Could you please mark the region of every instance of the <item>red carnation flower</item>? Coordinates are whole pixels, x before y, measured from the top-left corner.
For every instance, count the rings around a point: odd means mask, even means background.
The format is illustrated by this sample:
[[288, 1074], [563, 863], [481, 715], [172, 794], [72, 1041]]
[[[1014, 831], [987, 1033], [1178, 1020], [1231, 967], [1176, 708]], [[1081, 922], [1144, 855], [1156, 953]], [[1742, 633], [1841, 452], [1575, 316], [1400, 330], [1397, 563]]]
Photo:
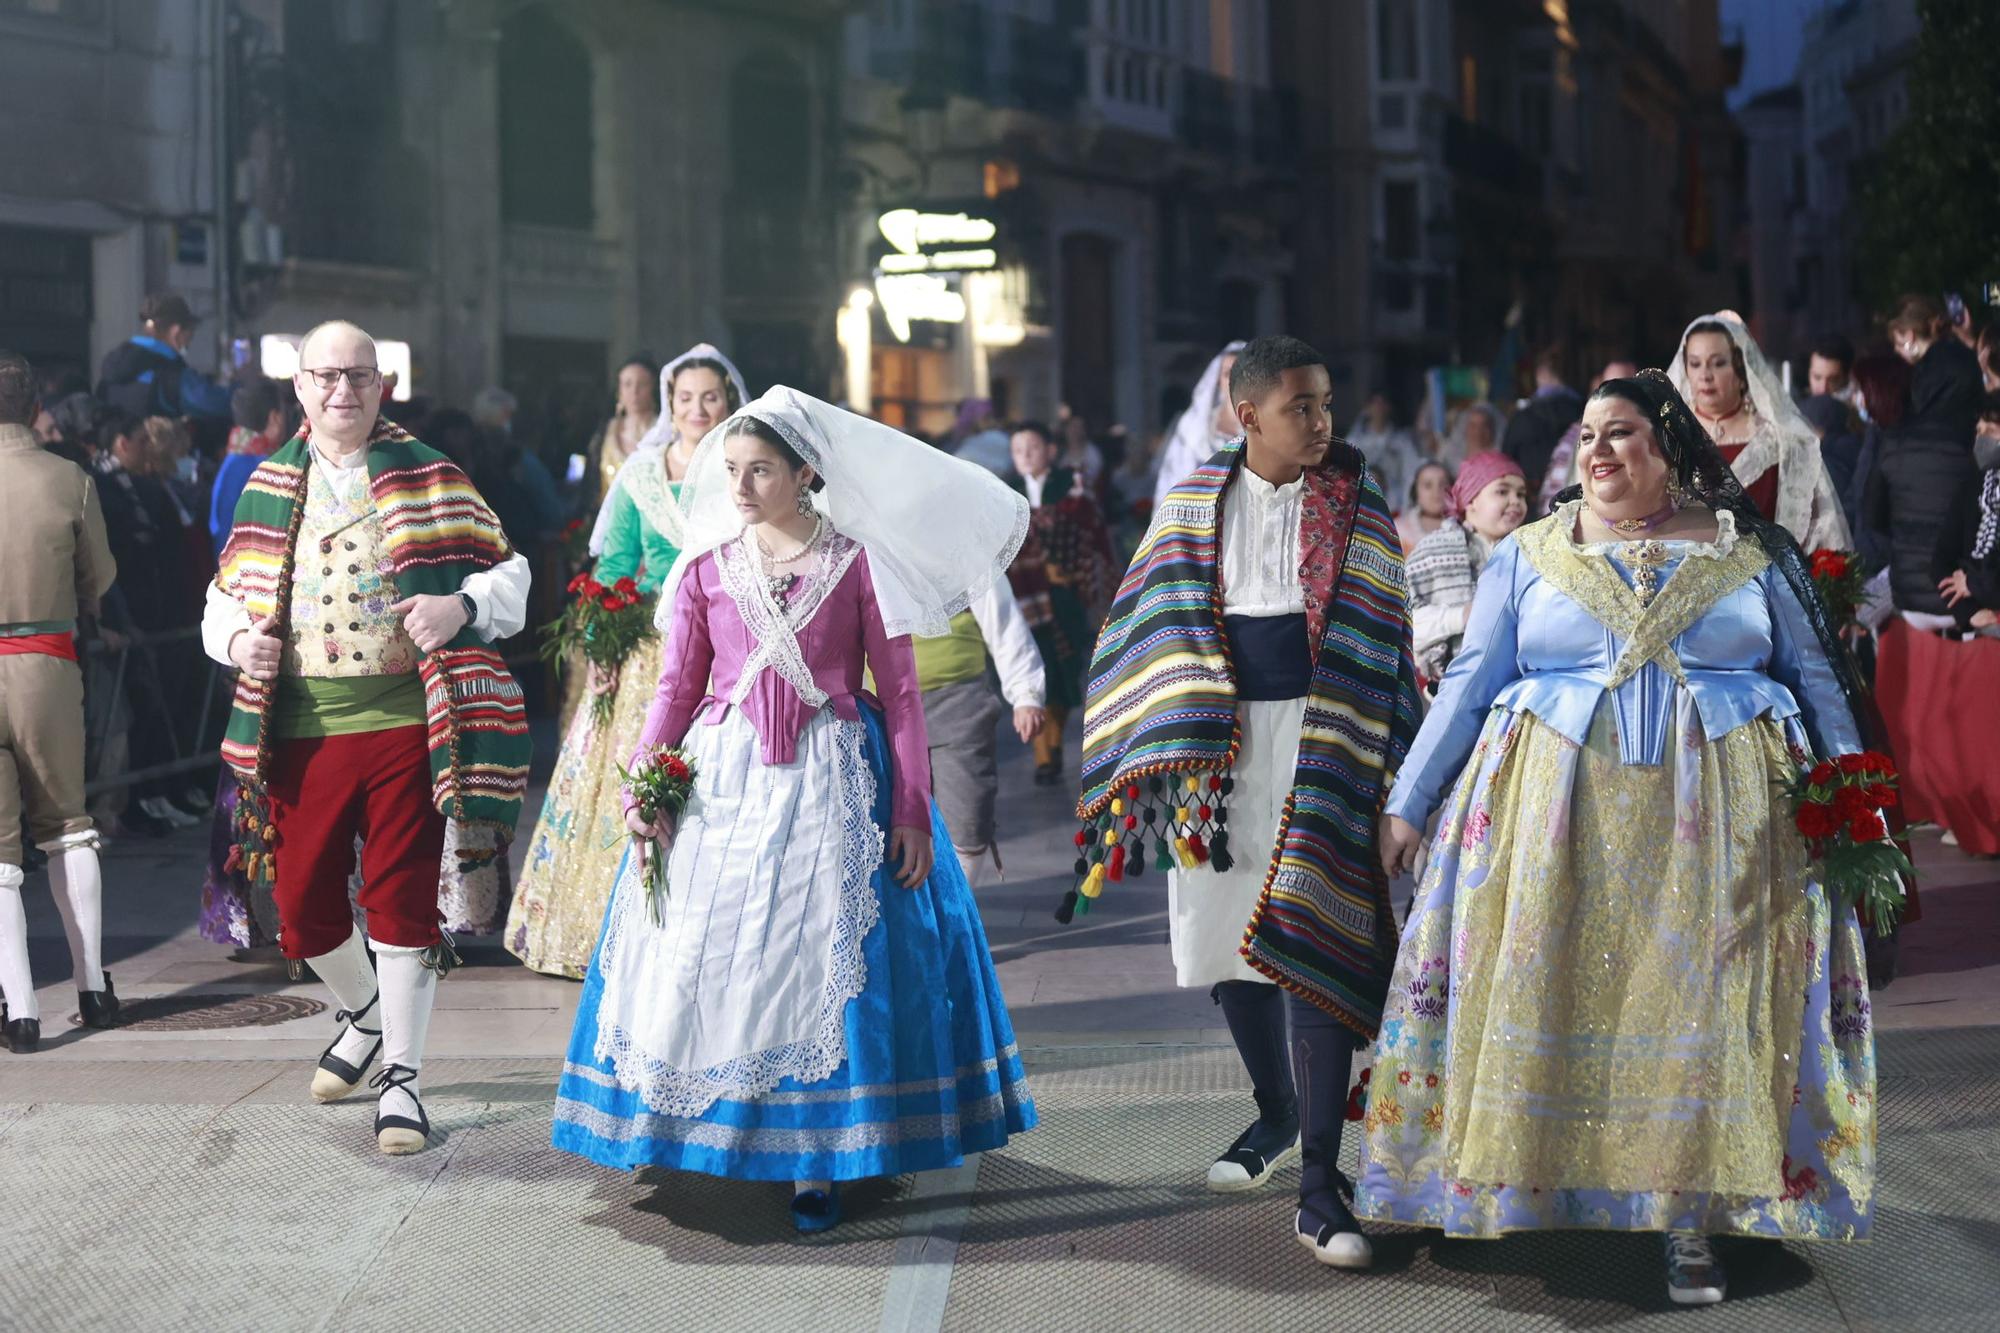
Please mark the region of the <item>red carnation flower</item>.
[[1859, 814], [1870, 811], [1874, 808], [1865, 789], [1858, 786], [1844, 785], [1835, 790], [1832, 802], [1832, 807], [1837, 817], [1843, 821], [1849, 821]]
[[1898, 795], [1894, 787], [1886, 784], [1876, 784], [1867, 788], [1868, 798], [1873, 806], [1884, 809], [1892, 808], [1898, 804]]
[[1849, 569], [1849, 560], [1845, 553], [1827, 549], [1822, 549], [1814, 552], [1811, 559], [1811, 572], [1815, 578], [1841, 579], [1847, 576]]
[[1851, 838], [1858, 843], [1880, 841], [1887, 836], [1886, 826], [1881, 816], [1873, 811], [1869, 810], [1860, 812], [1847, 821], [1847, 828]]
[[1811, 785], [1824, 785], [1833, 781], [1837, 771], [1833, 764], [1826, 762], [1821, 762], [1811, 770], [1808, 780]]
[[1857, 775], [1863, 773], [1868, 765], [1868, 756], [1861, 754], [1845, 754], [1838, 757], [1836, 762], [1841, 772], [1848, 775]]
[[668, 756], [664, 762], [664, 769], [668, 776], [678, 781], [687, 780], [689, 773], [686, 763], [676, 756]]
[[1802, 803], [1795, 814], [1795, 824], [1799, 832], [1809, 839], [1819, 839], [1831, 836], [1840, 826], [1840, 820], [1828, 805], [1814, 803]]
[[638, 590], [635, 580], [629, 576], [619, 578], [612, 586], [615, 591], [624, 596], [630, 598], [637, 596]]
[[590, 581], [589, 571], [583, 571], [574, 576], [567, 585], [567, 591], [572, 594], [580, 592]]
[[1866, 751], [1863, 757], [1866, 762], [1865, 771], [1874, 774], [1892, 778], [1895, 774], [1894, 766], [1888, 756], [1872, 751]]

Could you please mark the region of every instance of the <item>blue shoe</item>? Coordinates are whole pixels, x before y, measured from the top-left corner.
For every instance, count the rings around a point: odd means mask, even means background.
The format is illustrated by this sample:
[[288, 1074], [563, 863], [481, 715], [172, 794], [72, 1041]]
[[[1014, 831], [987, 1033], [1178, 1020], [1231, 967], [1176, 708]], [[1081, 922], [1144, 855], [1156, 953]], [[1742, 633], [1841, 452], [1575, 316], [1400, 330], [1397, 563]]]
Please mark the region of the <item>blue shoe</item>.
[[798, 1192], [791, 1202], [791, 1213], [796, 1230], [803, 1235], [828, 1231], [839, 1223], [841, 1215], [837, 1183], [825, 1190], [811, 1189]]

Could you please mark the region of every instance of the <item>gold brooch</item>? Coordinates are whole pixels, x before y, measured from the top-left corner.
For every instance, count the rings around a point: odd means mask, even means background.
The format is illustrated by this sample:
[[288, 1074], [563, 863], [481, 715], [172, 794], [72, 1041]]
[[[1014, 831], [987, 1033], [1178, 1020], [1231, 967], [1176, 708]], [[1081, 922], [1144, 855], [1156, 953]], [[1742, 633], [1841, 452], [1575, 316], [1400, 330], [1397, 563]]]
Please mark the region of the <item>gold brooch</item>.
[[1619, 550], [1620, 558], [1631, 568], [1635, 593], [1643, 606], [1649, 605], [1659, 588], [1659, 571], [1669, 560], [1669, 552], [1666, 544], [1658, 540], [1624, 543]]

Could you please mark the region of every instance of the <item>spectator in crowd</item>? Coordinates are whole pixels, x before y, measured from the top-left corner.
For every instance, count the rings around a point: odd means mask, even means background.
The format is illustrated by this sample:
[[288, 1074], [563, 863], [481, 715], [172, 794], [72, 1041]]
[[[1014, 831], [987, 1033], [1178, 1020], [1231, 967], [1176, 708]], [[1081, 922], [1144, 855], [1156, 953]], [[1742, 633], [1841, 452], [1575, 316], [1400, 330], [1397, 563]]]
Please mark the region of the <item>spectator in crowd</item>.
[[1933, 564], [1940, 592], [1960, 630], [2000, 634], [2000, 392], [1987, 396], [1976, 430], [1973, 452], [1978, 482], [1957, 497], [1940, 539]]
[[1060, 451], [1055, 465], [1071, 470], [1081, 478], [1085, 488], [1102, 503], [1103, 497], [1102, 485], [1106, 472], [1105, 455], [1093, 438], [1089, 420], [1081, 414], [1070, 410], [1060, 424]]
[[524, 447], [516, 438], [512, 423], [519, 404], [513, 395], [500, 387], [487, 387], [474, 396], [472, 417], [477, 428], [470, 479], [495, 513], [512, 544], [530, 557], [560, 532], [565, 518], [554, 481], [534, 450]]
[[2000, 318], [1996, 318], [1981, 331], [1976, 342], [1976, 356], [1981, 375], [1983, 389], [1989, 394], [2000, 391]]
[[[1984, 400], [1976, 420], [1973, 446], [1963, 459], [1921, 425], [1903, 442], [1923, 468], [1915, 485], [1904, 485], [1906, 464], [1887, 450], [1875, 479], [1893, 501], [1912, 490], [1926, 508], [1942, 507], [1944, 521], [1912, 536], [1902, 528], [1902, 514], [1892, 512], [1891, 547], [1896, 556], [1927, 534], [1936, 537], [1926, 569], [1939, 614], [1908, 610], [1903, 585], [1925, 581], [1908, 573], [1894, 585], [1901, 618], [1884, 623], [1877, 637], [1877, 692], [1891, 749], [1902, 761], [1902, 807], [1912, 821], [1930, 821], [1945, 828], [1944, 841], [1976, 856], [2000, 856], [2000, 765], [1994, 762], [1993, 737], [2000, 732], [2000, 643], [1993, 638], [2000, 585], [1995, 549], [2000, 539], [2000, 400]], [[1949, 402], [1956, 390], [1932, 386], [1931, 403]], [[1901, 572], [1892, 557], [1891, 576]]]
[[1440, 528], [1447, 520], [1454, 474], [1444, 463], [1437, 460], [1426, 460], [1417, 469], [1405, 507], [1395, 521], [1403, 554], [1408, 557], [1423, 539]]
[[1478, 579], [1495, 546], [1525, 522], [1529, 506], [1528, 485], [1517, 463], [1504, 455], [1491, 452], [1469, 458], [1448, 492], [1449, 518], [1410, 553], [1406, 568], [1413, 654], [1424, 680], [1434, 687], [1462, 646]]
[[[123, 639], [138, 634], [160, 634], [186, 624], [181, 524], [175, 501], [157, 474], [158, 456], [142, 419], [112, 408], [99, 424], [97, 443], [97, 482], [118, 577], [104, 603], [104, 625]], [[129, 769], [138, 772], [173, 760], [173, 707], [162, 685], [157, 656], [142, 646], [132, 647], [124, 678], [130, 714]], [[155, 835], [200, 821], [170, 799], [177, 785], [170, 779], [148, 779], [133, 788], [134, 807], [121, 820], [126, 828]]]
[[45, 408], [38, 420], [38, 432], [48, 450], [89, 471], [93, 469], [96, 426], [102, 413], [99, 404], [87, 391], [74, 391]]
[[1399, 512], [1408, 500], [1422, 456], [1410, 431], [1398, 423], [1395, 407], [1385, 390], [1378, 388], [1370, 393], [1361, 416], [1355, 423], [1346, 440], [1361, 453], [1370, 470], [1374, 472], [1393, 511]]
[[1502, 441], [1502, 451], [1521, 465], [1524, 475], [1539, 484], [1549, 476], [1550, 463], [1564, 437], [1582, 418], [1583, 398], [1564, 382], [1561, 372], [1561, 348], [1548, 345], [1537, 354], [1534, 364], [1535, 390], [1533, 396], [1510, 421]]
[[154, 415], [224, 419], [230, 416], [229, 390], [188, 364], [185, 357], [198, 321], [185, 299], [173, 293], [157, 293], [146, 298], [140, 309], [141, 331], [110, 351], [102, 363], [96, 397], [107, 406], [135, 417]]
[[1009, 485], [1027, 498], [1031, 511], [1030, 537], [1009, 572], [1012, 587], [1034, 636], [1045, 670], [1046, 694], [1042, 729], [1033, 737], [1036, 786], [1050, 786], [1059, 781], [1063, 763], [1063, 733], [1068, 714], [1082, 703], [1084, 679], [1101, 619], [1117, 580], [1109, 534], [1080, 474], [1060, 462], [1061, 452], [1046, 424], [1025, 421], [1015, 426], [1011, 437]]
[[959, 403], [954, 424], [945, 442], [948, 451], [1004, 477], [1012, 468], [1008, 433], [1002, 428], [991, 399], [967, 398]]
[[1852, 414], [1848, 404], [1832, 394], [1822, 393], [1807, 397], [1800, 405], [1801, 412], [1819, 439], [1822, 463], [1838, 496], [1851, 533], [1858, 532], [1859, 509], [1855, 482], [1862, 446], [1861, 438], [1851, 427]]
[[238, 498], [258, 464], [288, 438], [276, 383], [266, 379], [253, 379], [233, 390], [231, 406], [234, 423], [228, 437], [226, 454], [218, 469], [210, 492], [209, 525], [213, 551], [218, 557], [232, 527]]
[[1853, 402], [1852, 370], [1855, 358], [1854, 345], [1844, 336], [1836, 333], [1823, 336], [1813, 345], [1808, 362], [1808, 396], [1826, 396], [1837, 400], [1845, 406]]
[[1450, 434], [1443, 445], [1442, 460], [1448, 468], [1455, 470], [1469, 457], [1498, 448], [1506, 426], [1506, 419], [1494, 404], [1485, 400], [1478, 400], [1467, 404], [1460, 409]]
[[1895, 353], [1912, 366], [1904, 428], [1943, 444], [1955, 443], [1968, 453], [1982, 401], [1981, 371], [1975, 351], [1951, 333], [1941, 305], [1927, 296], [1906, 296], [1886, 325]]
[[444, 454], [470, 477], [479, 453], [479, 429], [469, 414], [459, 409], [447, 407], [431, 413], [427, 419], [425, 441]]
[[1935, 415], [1928, 426], [1919, 424], [1913, 408], [1915, 377], [1908, 354], [1869, 353], [1856, 360], [1855, 380], [1871, 428], [1863, 449], [1865, 470], [1862, 518], [1889, 570], [1889, 590], [1897, 610], [1919, 630], [1947, 629], [1954, 623], [1932, 575], [1932, 560], [1953, 503], [1974, 481], [1970, 429], [1961, 441]]

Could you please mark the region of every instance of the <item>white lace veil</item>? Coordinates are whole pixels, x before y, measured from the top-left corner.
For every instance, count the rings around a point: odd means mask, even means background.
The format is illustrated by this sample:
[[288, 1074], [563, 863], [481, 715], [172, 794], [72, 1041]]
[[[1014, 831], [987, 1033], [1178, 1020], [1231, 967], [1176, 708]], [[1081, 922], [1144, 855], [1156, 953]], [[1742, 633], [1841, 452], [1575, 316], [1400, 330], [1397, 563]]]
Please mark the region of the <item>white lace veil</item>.
[[893, 428], [833, 406], [788, 387], [775, 386], [710, 432], [695, 450], [679, 497], [686, 520], [686, 541], [662, 591], [656, 623], [667, 631], [679, 582], [694, 560], [737, 536], [743, 527], [725, 462], [724, 441], [739, 418], [752, 417], [774, 428], [825, 482], [812, 500], [836, 530], [859, 543], [866, 552], [881, 613], [889, 635], [943, 635], [950, 620], [1009, 567], [1029, 531], [1028, 501], [983, 468], [925, 444]]
[[1222, 383], [1221, 370], [1224, 360], [1241, 352], [1247, 344], [1243, 339], [1228, 342], [1211, 360], [1196, 383], [1189, 405], [1176, 420], [1162, 449], [1155, 485], [1155, 503], [1162, 501], [1168, 491], [1209, 458], [1219, 446], [1213, 430], [1213, 418], [1227, 394], [1227, 386]]
[[1753, 337], [1734, 313], [1725, 311], [1699, 316], [1683, 332], [1668, 364], [1670, 381], [1691, 407], [1695, 400], [1685, 362], [1686, 341], [1697, 326], [1709, 322], [1722, 325], [1742, 356], [1751, 404], [1759, 420], [1755, 434], [1730, 465], [1746, 488], [1772, 467], [1778, 468], [1778, 503], [1775, 518], [1808, 552], [1821, 548], [1843, 550], [1852, 546], [1845, 516], [1822, 461], [1818, 437], [1771, 368]]
[[626, 468], [643, 453], [669, 446], [679, 437], [672, 423], [671, 394], [673, 378], [682, 367], [694, 360], [712, 360], [723, 366], [736, 394], [738, 405], [749, 402], [746, 382], [734, 363], [716, 347], [705, 342], [696, 344], [666, 364], [660, 372], [659, 383], [660, 412], [654, 423], [642, 436], [604, 496], [594, 522], [588, 548], [591, 557], [601, 556], [608, 535], [612, 497]]

